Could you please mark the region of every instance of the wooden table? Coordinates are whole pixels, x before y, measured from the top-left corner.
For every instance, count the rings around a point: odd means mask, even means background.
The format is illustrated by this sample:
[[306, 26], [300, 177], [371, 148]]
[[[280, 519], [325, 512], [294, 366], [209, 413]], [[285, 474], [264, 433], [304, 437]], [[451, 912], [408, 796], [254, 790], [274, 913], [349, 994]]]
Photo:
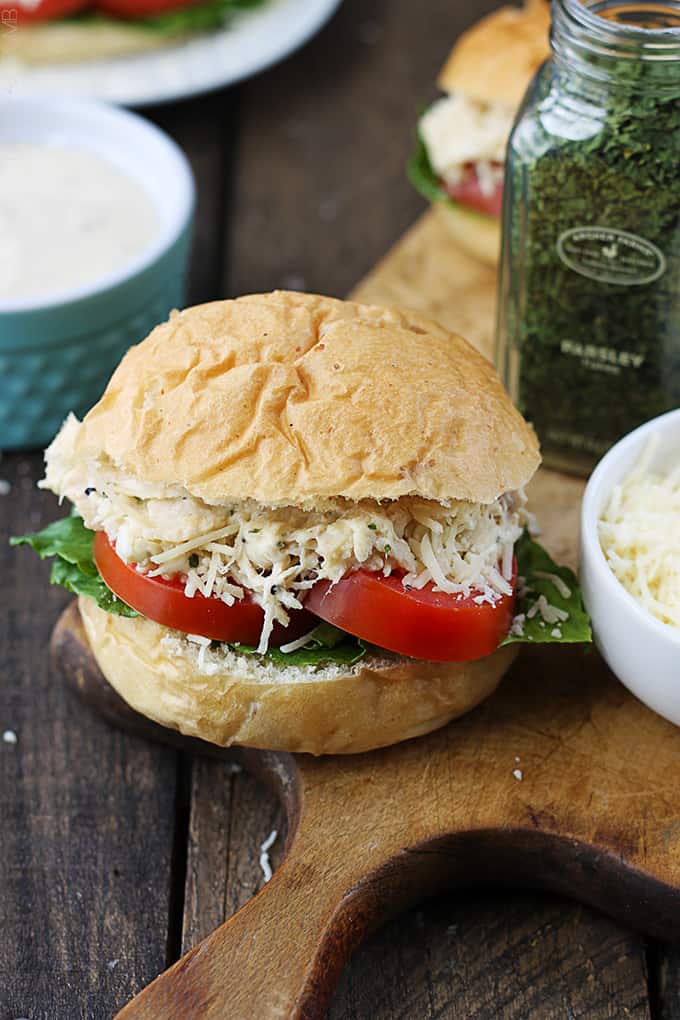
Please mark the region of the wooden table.
[[[0, 1020], [97, 1020], [108, 1017], [153, 977], [248, 900], [263, 883], [258, 848], [274, 828], [280, 835], [270, 854], [275, 865], [284, 839], [282, 811], [249, 775], [212, 760], [198, 759], [118, 733], [90, 712], [48, 670], [46, 652], [51, 627], [69, 596], [47, 584], [49, 568], [24, 551], [9, 551], [6, 535], [39, 528], [59, 514], [55, 499], [34, 489], [41, 472], [40, 454], [7, 454], [0, 463], [0, 476], [12, 484], [10, 495], [0, 495], [0, 560], [4, 593], [0, 627], [0, 731], [14, 731], [17, 743], [0, 740]], [[403, 175], [417, 110], [434, 95], [433, 78], [453, 39], [466, 25], [496, 5], [490, 0], [454, 4], [449, 0], [345, 0], [337, 16], [300, 54], [239, 88], [150, 112], [183, 146], [192, 161], [200, 194], [190, 287], [191, 302], [280, 286], [344, 295], [424, 208]], [[577, 904], [519, 891], [483, 888], [425, 903], [378, 932], [357, 954], [338, 987], [328, 1016], [333, 1020], [407, 1018], [680, 1018], [680, 956], [677, 950], [650, 942]]]

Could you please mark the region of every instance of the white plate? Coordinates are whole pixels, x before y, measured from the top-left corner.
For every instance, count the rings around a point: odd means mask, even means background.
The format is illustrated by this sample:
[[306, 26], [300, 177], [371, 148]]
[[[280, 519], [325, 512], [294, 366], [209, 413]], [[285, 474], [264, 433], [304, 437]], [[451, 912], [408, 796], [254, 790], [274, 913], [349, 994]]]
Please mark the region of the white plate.
[[184, 98], [236, 82], [266, 68], [301, 46], [321, 28], [339, 5], [340, 0], [269, 0], [262, 7], [238, 13], [223, 30], [197, 37], [181, 44], [149, 53], [94, 62], [46, 67], [0, 66], [0, 89], [16, 96], [54, 95], [95, 98], [123, 105], [142, 106]]

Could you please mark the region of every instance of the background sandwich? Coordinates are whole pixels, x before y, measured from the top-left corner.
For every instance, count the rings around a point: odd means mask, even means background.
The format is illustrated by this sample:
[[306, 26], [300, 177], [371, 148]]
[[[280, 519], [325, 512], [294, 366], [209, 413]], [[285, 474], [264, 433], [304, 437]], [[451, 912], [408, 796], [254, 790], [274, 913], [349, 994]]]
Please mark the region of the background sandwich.
[[4, 29], [0, 57], [34, 65], [74, 63], [132, 55], [179, 43], [197, 34], [218, 30], [239, 10], [258, 6], [266, 0], [0, 0], [0, 23]]
[[47, 451], [45, 487], [70, 500], [77, 514], [25, 539], [43, 556], [56, 555], [52, 579], [78, 593], [88, 640], [105, 676], [133, 708], [166, 725], [217, 743], [324, 753], [361, 751], [427, 732], [470, 709], [495, 688], [519, 640], [585, 640], [590, 635], [572, 574], [556, 567], [523, 530], [528, 520], [522, 488], [540, 463], [536, 438], [509, 400], [491, 366], [462, 339], [416, 315], [296, 293], [276, 293], [208, 304], [177, 313], [125, 356], [100, 401], [80, 423], [71, 416]]
[[419, 146], [408, 168], [411, 181], [427, 199], [442, 203], [446, 210], [448, 224], [455, 237], [470, 251], [485, 262], [496, 263], [499, 254], [505, 149], [517, 109], [536, 71], [549, 55], [548, 33], [550, 24], [549, 4], [542, 0], [528, 0], [524, 7], [503, 7], [484, 18], [461, 36], [439, 76], [438, 84], [446, 94], [432, 104], [418, 122]]

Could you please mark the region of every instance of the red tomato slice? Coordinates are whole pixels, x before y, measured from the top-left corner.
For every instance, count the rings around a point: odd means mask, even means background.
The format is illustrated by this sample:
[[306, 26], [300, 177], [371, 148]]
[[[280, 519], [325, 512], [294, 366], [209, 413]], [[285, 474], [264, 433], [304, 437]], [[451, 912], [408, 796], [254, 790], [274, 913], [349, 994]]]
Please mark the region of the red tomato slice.
[[149, 17], [177, 9], [195, 6], [205, 0], [97, 0], [96, 5], [97, 9], [115, 17], [130, 19]]
[[[454, 201], [485, 215], [500, 218], [502, 210], [503, 190], [502, 179], [497, 185], [493, 193], [489, 195], [482, 191], [477, 173], [475, 164], [469, 163], [464, 166], [463, 175], [457, 184], [445, 184], [446, 191]], [[493, 164], [499, 168], [502, 164]]]
[[464, 597], [434, 591], [432, 583], [421, 590], [405, 589], [400, 578], [357, 570], [333, 585], [328, 581], [320, 581], [311, 590], [305, 601], [305, 607], [323, 619], [348, 632], [383, 648], [408, 656], [433, 661], [460, 662], [478, 659], [494, 652], [512, 625], [515, 596], [502, 596], [495, 604], [475, 603], [472, 596]]
[[[217, 598], [207, 598], [198, 593], [190, 598], [184, 595], [184, 585], [179, 578], [149, 577], [137, 571], [134, 565], [126, 563], [120, 558], [104, 532], [96, 532], [93, 547], [95, 562], [102, 577], [110, 589], [125, 602], [144, 616], [164, 626], [184, 632], [204, 636], [211, 639], [253, 645], [258, 645], [264, 617], [264, 611], [248, 597], [229, 606]], [[318, 622], [307, 610], [291, 611], [289, 625], [285, 627], [275, 623], [269, 644], [276, 646], [292, 641], [313, 629]]]
[[20, 0], [13, 2], [0, 2], [0, 20], [3, 26], [7, 27], [11, 22], [21, 24], [48, 19], [53, 19], [73, 14], [90, 6], [91, 0], [42, 0], [34, 7], [29, 8], [22, 6]]

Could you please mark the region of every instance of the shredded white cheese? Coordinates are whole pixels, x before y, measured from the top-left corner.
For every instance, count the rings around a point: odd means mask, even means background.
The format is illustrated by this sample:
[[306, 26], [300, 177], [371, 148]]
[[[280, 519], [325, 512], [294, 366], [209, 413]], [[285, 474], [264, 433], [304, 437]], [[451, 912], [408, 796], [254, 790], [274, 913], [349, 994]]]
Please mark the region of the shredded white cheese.
[[392, 501], [331, 499], [314, 509], [302, 507], [268, 507], [251, 500], [210, 506], [178, 486], [161, 488], [147, 485], [108, 464], [84, 464], [68, 452], [79, 423], [72, 420], [48, 451], [46, 480], [41, 485], [72, 501], [88, 529], [105, 531], [120, 557], [151, 576], [181, 576], [186, 596], [218, 597], [229, 606], [249, 594], [266, 613], [258, 649], [265, 652], [274, 622], [287, 625], [290, 611], [301, 608], [307, 591], [321, 578], [335, 582], [359, 567], [388, 575], [396, 569], [403, 573], [403, 585], [418, 589], [430, 583], [446, 593], [468, 595], [474, 591], [477, 601], [493, 603], [512, 592], [513, 549], [527, 518], [524, 493], [510, 493], [487, 505], [460, 501], [438, 502], [411, 496]]
[[652, 441], [631, 473], [614, 490], [598, 524], [600, 543], [607, 561], [614, 575], [645, 609], [662, 622], [680, 628], [680, 464], [665, 473], [651, 472], [650, 465], [657, 443]]
[[569, 587], [560, 576], [554, 573], [537, 570], [536, 569], [532, 575], [536, 578], [543, 579], [549, 581], [556, 589], [561, 596], [566, 599], [570, 598], [572, 593]]
[[268, 851], [269, 851], [276, 841], [278, 834], [278, 830], [272, 830], [269, 836], [261, 843], [259, 862], [263, 873], [265, 885], [271, 880], [273, 874]]
[[280, 649], [284, 654], [288, 654], [298, 650], [308, 644], [314, 637], [319, 628], [316, 626], [310, 631], [296, 640], [281, 645]]
[[434, 170], [449, 183], [455, 185], [460, 180], [465, 164], [476, 163], [480, 186], [485, 194], [493, 194], [503, 175], [503, 169], [497, 165], [504, 162], [506, 145], [514, 119], [514, 111], [511, 105], [499, 103], [489, 104], [481, 103], [459, 93], [452, 93], [434, 102], [420, 119], [419, 129]]
[[526, 619], [526, 614], [519, 613], [515, 615], [512, 623], [509, 634], [516, 637], [524, 637], [524, 626]]
[[541, 617], [541, 621], [545, 624], [555, 624], [567, 620], [569, 616], [568, 612], [557, 607], [550, 605], [543, 594], [540, 594], [528, 611], [526, 615], [527, 619], [532, 619], [538, 615]]

